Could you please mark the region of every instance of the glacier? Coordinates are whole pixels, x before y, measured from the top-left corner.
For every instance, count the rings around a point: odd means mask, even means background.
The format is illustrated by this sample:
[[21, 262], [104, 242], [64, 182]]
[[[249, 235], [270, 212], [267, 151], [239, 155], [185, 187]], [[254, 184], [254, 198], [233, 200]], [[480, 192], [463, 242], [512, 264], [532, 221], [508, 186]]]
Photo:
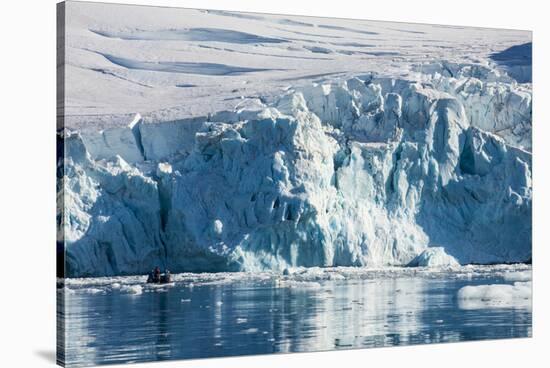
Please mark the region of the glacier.
[[402, 266], [448, 267], [469, 264], [529, 262], [531, 258], [532, 157], [531, 152], [531, 84], [518, 82], [496, 66], [478, 63], [430, 62], [415, 64], [408, 79], [373, 72], [290, 88], [270, 102], [249, 98], [232, 110], [223, 110], [207, 116], [154, 122], [138, 115], [126, 126], [108, 127], [99, 131], [62, 130], [58, 138], [64, 147], [57, 190], [63, 204], [58, 210], [58, 232], [65, 245], [66, 276], [78, 277], [144, 274], [157, 264], [175, 272], [280, 271], [302, 267], [366, 266], [371, 267]]

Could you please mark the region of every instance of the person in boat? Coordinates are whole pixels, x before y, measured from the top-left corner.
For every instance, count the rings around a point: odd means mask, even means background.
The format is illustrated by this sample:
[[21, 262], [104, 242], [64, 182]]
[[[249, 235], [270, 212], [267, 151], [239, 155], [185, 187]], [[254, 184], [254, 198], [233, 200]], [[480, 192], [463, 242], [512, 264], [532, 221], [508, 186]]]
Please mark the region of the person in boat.
[[161, 275], [160, 268], [158, 266], [154, 268], [153, 282], [159, 283], [161, 280]]
[[148, 276], [147, 283], [153, 283], [154, 281], [154, 269], [152, 269]]
[[170, 283], [171, 281], [171, 277], [170, 272], [167, 268], [164, 273], [164, 274], [161, 279], [161, 283]]

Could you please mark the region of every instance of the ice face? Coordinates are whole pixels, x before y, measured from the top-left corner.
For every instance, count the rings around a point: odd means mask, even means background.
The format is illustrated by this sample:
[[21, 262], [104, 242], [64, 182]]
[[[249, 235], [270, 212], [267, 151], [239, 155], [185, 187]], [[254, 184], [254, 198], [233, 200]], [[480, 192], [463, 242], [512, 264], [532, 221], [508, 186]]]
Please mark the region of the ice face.
[[[452, 266], [469, 263], [524, 262], [531, 259], [531, 167], [530, 128], [519, 135], [501, 132], [524, 125], [531, 127], [531, 91], [490, 70], [455, 65], [452, 76], [441, 75], [434, 65], [416, 81], [368, 76], [292, 89], [268, 106], [258, 103], [229, 112], [220, 112], [205, 119], [148, 124], [136, 119], [126, 128], [115, 128], [98, 133], [66, 133], [63, 187], [65, 202], [59, 226], [66, 243], [67, 274], [72, 277], [146, 273], [156, 264], [174, 271], [281, 271], [297, 267], [332, 266]], [[500, 110], [494, 101], [507, 101]]]
[[447, 92], [459, 100], [464, 106], [471, 124], [484, 130], [498, 135], [514, 146], [518, 146], [530, 150], [531, 148], [531, 112], [532, 106], [530, 85], [518, 85], [515, 79], [508, 75], [486, 65], [473, 64], [462, 64], [446, 62], [422, 64], [416, 67], [417, 71], [425, 72], [429, 82], [434, 84], [437, 89]]

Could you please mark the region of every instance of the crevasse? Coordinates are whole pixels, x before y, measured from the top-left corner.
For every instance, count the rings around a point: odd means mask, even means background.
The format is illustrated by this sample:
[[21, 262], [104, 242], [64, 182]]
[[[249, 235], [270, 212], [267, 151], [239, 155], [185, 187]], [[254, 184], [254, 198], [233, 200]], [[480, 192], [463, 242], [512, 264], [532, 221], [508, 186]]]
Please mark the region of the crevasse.
[[65, 200], [58, 217], [58, 229], [65, 242], [67, 275], [72, 277], [146, 273], [156, 264], [176, 272], [187, 271], [281, 270], [299, 266], [371, 266], [525, 262], [531, 259], [531, 87], [471, 66], [456, 66], [451, 76], [436, 65], [425, 70], [417, 82], [370, 75], [292, 90], [269, 105], [215, 114], [206, 119], [158, 123], [134, 122], [130, 126], [91, 133], [63, 132], [65, 150], [58, 190]]

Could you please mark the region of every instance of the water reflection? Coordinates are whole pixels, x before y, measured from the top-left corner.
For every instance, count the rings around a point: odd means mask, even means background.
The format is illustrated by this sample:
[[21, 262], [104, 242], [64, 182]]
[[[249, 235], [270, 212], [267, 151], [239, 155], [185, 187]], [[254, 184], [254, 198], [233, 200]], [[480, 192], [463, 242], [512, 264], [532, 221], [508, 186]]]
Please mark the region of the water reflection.
[[[66, 357], [68, 365], [82, 365], [281, 352], [313, 351], [365, 347], [373, 347], [513, 337], [531, 336], [531, 313], [529, 309], [502, 308], [498, 309], [460, 310], [456, 297], [457, 290], [465, 285], [467, 281], [455, 280], [412, 278], [395, 279], [328, 281], [322, 283], [320, 288], [278, 287], [271, 281], [254, 282], [246, 281], [227, 284], [190, 287], [183, 285], [164, 290], [156, 290], [137, 295], [128, 295], [116, 291], [100, 293], [78, 292], [66, 295], [67, 345]], [[477, 281], [468, 280], [468, 285], [474, 285]]]

